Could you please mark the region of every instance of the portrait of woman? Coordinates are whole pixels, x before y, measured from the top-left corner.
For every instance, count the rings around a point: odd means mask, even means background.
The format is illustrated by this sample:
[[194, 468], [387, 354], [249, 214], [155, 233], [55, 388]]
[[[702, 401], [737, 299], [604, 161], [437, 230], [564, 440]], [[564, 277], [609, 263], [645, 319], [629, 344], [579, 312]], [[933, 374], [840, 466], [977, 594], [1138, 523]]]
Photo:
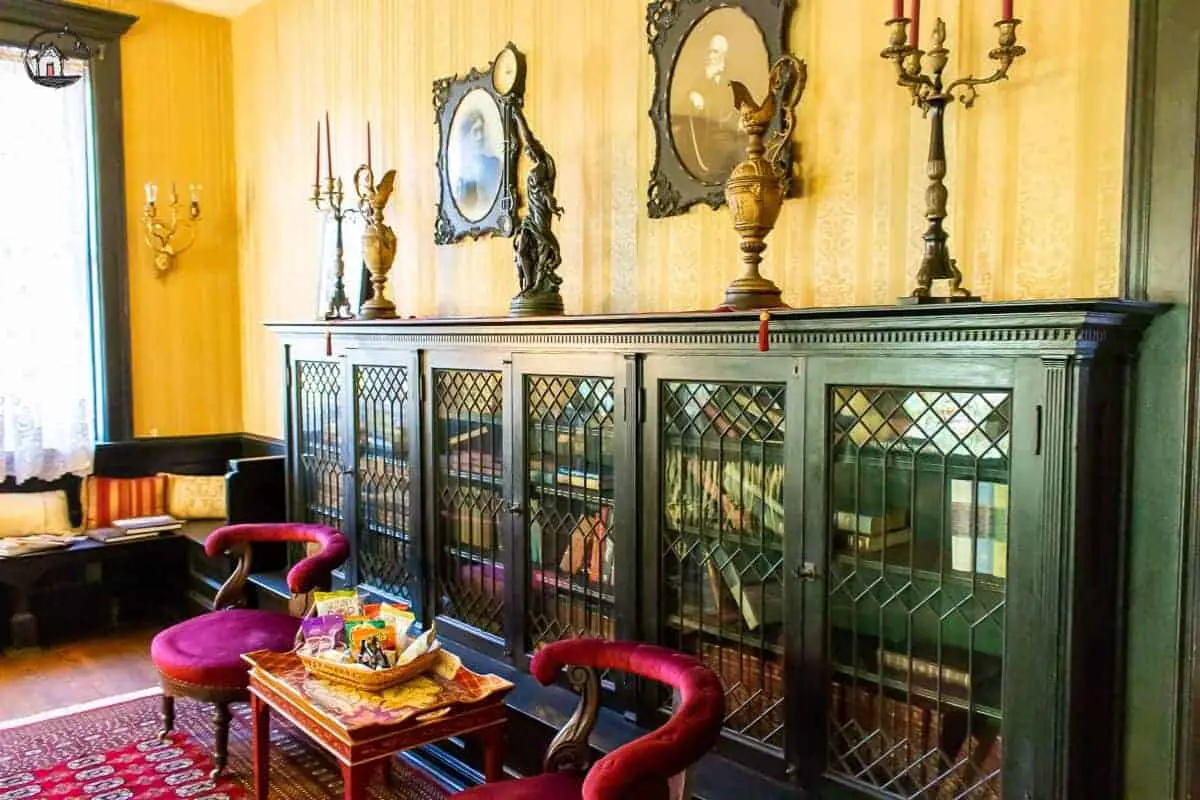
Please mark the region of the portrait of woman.
[[455, 112], [449, 135], [450, 145], [447, 155], [447, 169], [452, 199], [463, 216], [471, 222], [482, 220], [492, 208], [500, 191], [503, 174], [502, 158], [504, 137], [499, 107], [492, 95], [481, 89], [473, 89], [464, 96]]

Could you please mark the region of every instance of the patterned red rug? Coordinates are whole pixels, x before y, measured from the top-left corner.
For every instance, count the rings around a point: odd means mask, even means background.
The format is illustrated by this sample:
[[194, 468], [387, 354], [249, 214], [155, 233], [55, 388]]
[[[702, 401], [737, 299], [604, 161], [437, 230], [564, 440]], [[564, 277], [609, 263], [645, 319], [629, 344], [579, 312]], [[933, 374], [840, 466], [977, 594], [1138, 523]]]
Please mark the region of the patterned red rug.
[[[245, 800], [252, 797], [248, 707], [236, 704], [229, 742], [227, 773], [215, 782], [211, 780], [212, 708], [188, 699], [178, 699], [175, 731], [167, 741], [158, 740], [160, 699], [153, 695], [0, 731], [0, 800], [82, 799], [91, 800]], [[278, 716], [272, 717], [270, 800], [326, 800], [343, 796], [340, 773], [334, 760]], [[443, 800], [447, 794], [434, 780], [394, 759], [390, 788], [380, 778], [370, 787], [369, 799], [402, 798], [414, 800]]]

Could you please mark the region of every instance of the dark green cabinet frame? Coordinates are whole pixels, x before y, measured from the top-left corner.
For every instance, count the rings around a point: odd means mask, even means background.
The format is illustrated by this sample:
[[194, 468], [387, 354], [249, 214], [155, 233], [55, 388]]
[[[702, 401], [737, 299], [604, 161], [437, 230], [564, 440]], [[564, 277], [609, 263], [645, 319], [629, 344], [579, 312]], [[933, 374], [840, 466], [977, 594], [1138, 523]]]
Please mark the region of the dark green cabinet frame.
[[[640, 519], [618, 544], [617, 635], [651, 641], [660, 638], [657, 487], [656, 386], [663, 379], [769, 382], [787, 387], [784, 671], [787, 697], [785, 745], [779, 752], [734, 741], [720, 745], [763, 771], [814, 789], [826, 784], [825, 723], [831, 664], [825, 649], [826, 601], [822, 578], [826, 571], [827, 389], [837, 384], [1005, 390], [1011, 392], [1011, 510], [1003, 685], [1004, 797], [1118, 797], [1120, 782], [1125, 606], [1123, 574], [1129, 513], [1130, 395], [1139, 339], [1161, 307], [1122, 301], [1039, 302], [781, 311], [772, 318], [770, 353], [757, 351], [757, 316], [740, 314], [694, 314], [564, 318], [557, 320], [431, 320], [341, 324], [307, 323], [271, 325], [286, 346], [289, 377], [303, 352], [351, 365], [403, 362], [418, 372], [421, 413], [410, 417], [409, 441], [421, 443], [412, 461], [421, 482], [422, 619], [432, 622], [435, 566], [432, 512], [435, 461], [430, 434], [434, 369], [499, 369], [504, 380], [504, 495], [510, 503], [498, 529], [509, 576], [502, 636], [481, 636], [449, 625], [447, 637], [522, 668], [527, 665], [524, 624], [524, 550], [521, 419], [523, 375], [560, 374], [611, 376], [620, 415], [615, 498]], [[297, 397], [293, 376], [287, 397], [292, 476], [298, 475]], [[618, 694], [650, 725], [660, 716], [647, 698], [630, 689]], [[344, 496], [347, 533], [357, 541], [353, 479]], [[353, 386], [341, 397], [343, 426], [353, 421]], [[299, 497], [292, 510], [300, 518], [306, 511]], [[356, 438], [346, 429], [343, 448]]]

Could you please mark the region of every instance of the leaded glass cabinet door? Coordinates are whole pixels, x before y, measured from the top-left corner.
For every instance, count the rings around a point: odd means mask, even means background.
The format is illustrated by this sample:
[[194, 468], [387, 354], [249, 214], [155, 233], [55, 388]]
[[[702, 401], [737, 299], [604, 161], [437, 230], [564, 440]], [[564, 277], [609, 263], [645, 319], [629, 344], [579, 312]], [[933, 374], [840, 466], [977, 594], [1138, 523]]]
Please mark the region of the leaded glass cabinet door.
[[631, 413], [624, 362], [615, 355], [518, 355], [513, 355], [513, 408], [519, 410], [513, 438], [515, 460], [514, 497], [520, 512], [515, 518], [514, 543], [517, 594], [512, 627], [523, 632], [514, 648], [519, 660], [547, 642], [574, 636], [613, 639], [630, 637], [633, 631], [621, 622], [632, 617], [636, 573], [628, 569], [636, 560], [630, 477], [628, 432]]
[[441, 633], [500, 658], [512, 656], [511, 631], [506, 629], [512, 568], [509, 540], [514, 507], [507, 460], [510, 411], [505, 399], [510, 367], [506, 355], [480, 353], [467, 356], [437, 352], [427, 356], [425, 396], [428, 467], [430, 471], [428, 508], [432, 536], [427, 563], [433, 578], [429, 600]]
[[[345, 364], [342, 358], [329, 356], [311, 346], [288, 346], [285, 350], [291, 401], [287, 406], [288, 424], [292, 431], [290, 439], [292, 480], [291, 512], [293, 519], [330, 526], [346, 531], [347, 466], [343, 412]], [[288, 563], [294, 563], [303, 558], [303, 546], [288, 544]], [[339, 581], [345, 579], [345, 567], [334, 574]]]
[[1001, 360], [937, 369], [901, 358], [884, 362], [852, 359], [812, 361], [808, 394], [810, 458], [815, 459], [807, 495], [808, 561], [821, 565], [808, 585], [813, 606], [824, 605], [824, 617], [809, 630], [809, 641], [827, 652], [825, 675], [814, 669], [805, 679], [826, 688], [819, 708], [807, 709], [811, 718], [825, 720], [813, 740], [825, 742], [819, 758], [828, 777], [886, 798], [1002, 798], [1008, 579], [1014, 445], [1014, 387], [1011, 362]]
[[353, 527], [355, 532], [354, 581], [380, 594], [412, 605], [421, 616], [420, 588], [422, 584], [420, 525], [419, 412], [420, 378], [416, 353], [395, 352], [350, 351], [347, 367], [352, 402], [353, 492]]
[[[644, 516], [645, 630], [654, 632], [663, 644], [698, 657], [718, 674], [725, 690], [726, 714], [722, 748], [768, 771], [781, 774], [788, 737], [788, 655], [794, 643], [788, 626], [798, 623], [797, 591], [788, 576], [789, 550], [799, 550], [801, 525], [789, 525], [789, 519], [799, 519], [802, 452], [802, 363], [793, 358], [755, 354], [746, 359], [647, 357], [644, 373], [647, 418], [642, 438], [645, 456]], [[671, 697], [658, 696], [663, 711], [669, 710]]]

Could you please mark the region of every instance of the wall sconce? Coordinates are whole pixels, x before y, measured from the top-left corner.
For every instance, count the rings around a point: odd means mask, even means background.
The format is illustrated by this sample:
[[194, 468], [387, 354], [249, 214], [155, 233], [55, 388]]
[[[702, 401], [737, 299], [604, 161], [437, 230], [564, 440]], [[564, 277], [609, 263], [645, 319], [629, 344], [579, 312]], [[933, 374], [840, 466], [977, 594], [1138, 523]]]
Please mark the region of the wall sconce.
[[195, 241], [195, 223], [201, 220], [199, 200], [200, 185], [189, 185], [190, 201], [186, 218], [181, 218], [178, 210], [179, 202], [175, 184], [172, 183], [168, 207], [170, 211], [169, 218], [159, 219], [157, 206], [158, 186], [148, 181], [145, 185], [146, 203], [142, 219], [145, 232], [145, 240], [154, 253], [154, 262], [157, 273], [160, 277], [173, 266], [175, 257], [188, 249]]

